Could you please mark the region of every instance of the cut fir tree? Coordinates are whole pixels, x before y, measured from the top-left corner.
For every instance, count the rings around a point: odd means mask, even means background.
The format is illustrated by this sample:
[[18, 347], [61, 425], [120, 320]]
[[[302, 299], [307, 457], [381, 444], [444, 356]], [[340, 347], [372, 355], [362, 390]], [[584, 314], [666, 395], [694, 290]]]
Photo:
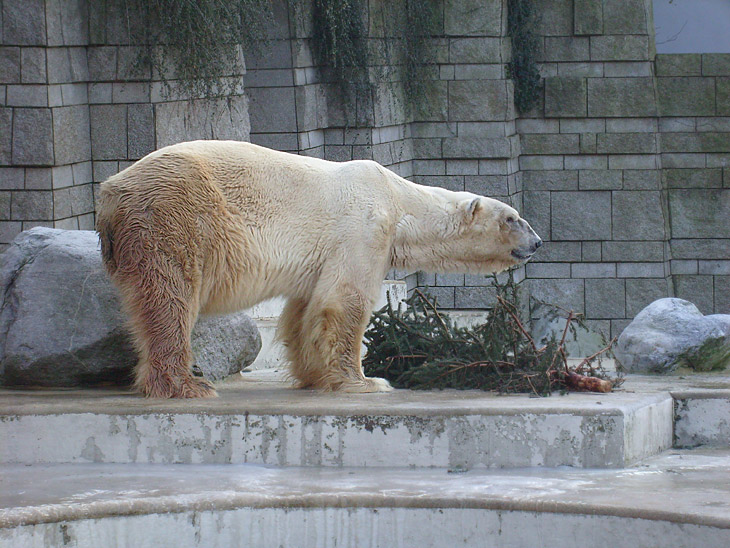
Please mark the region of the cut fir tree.
[[435, 301], [417, 289], [406, 302], [407, 306], [394, 309], [390, 303], [373, 315], [369, 328], [365, 335], [367, 351], [363, 366], [366, 375], [385, 378], [396, 388], [424, 389], [445, 388], [491, 390], [503, 393], [530, 393], [546, 397], [556, 390], [581, 390], [608, 392], [621, 383], [620, 377], [611, 379], [600, 363], [600, 357], [610, 350], [613, 340], [600, 351], [585, 359], [575, 368], [569, 369], [565, 344], [569, 333], [575, 332], [574, 324], [581, 323], [581, 318], [572, 312], [568, 313], [561, 340], [554, 337], [544, 346], [538, 347], [530, 334], [529, 323], [521, 319], [520, 286], [510, 273], [505, 283], [498, 282], [495, 275], [496, 304], [490, 311], [486, 322], [472, 327], [458, 327], [449, 316], [440, 312]]

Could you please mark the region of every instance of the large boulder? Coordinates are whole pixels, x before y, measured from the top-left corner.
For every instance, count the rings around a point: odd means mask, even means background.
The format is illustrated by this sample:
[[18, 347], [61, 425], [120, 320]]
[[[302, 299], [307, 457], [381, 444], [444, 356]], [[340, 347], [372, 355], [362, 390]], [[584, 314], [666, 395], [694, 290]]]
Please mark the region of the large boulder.
[[664, 298], [655, 301], [642, 310], [624, 330], [618, 340], [614, 351], [616, 357], [628, 372], [641, 373], [669, 373], [681, 366], [701, 371], [720, 370], [730, 365], [730, 315], [711, 315], [705, 316], [690, 302], [676, 298]]
[[[0, 308], [0, 383], [5, 385], [74, 386], [109, 384], [127, 384], [131, 379], [132, 369], [137, 360], [115, 290], [102, 266], [97, 235], [91, 231], [68, 231], [38, 227], [20, 234], [0, 257], [0, 288], [4, 297]], [[225, 316], [201, 318], [193, 333], [193, 346], [198, 370], [207, 378], [216, 380], [243, 369], [253, 362], [262, 346], [256, 323], [243, 313]]]

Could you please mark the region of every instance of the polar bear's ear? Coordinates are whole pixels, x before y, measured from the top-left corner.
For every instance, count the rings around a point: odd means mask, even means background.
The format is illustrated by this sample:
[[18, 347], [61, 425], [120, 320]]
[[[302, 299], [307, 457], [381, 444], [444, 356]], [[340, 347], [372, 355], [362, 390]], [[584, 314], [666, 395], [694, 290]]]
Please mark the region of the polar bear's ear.
[[460, 205], [460, 208], [464, 211], [465, 219], [469, 222], [473, 219], [477, 212], [481, 210], [483, 206], [481, 200], [478, 196], [477, 198], [464, 200]]

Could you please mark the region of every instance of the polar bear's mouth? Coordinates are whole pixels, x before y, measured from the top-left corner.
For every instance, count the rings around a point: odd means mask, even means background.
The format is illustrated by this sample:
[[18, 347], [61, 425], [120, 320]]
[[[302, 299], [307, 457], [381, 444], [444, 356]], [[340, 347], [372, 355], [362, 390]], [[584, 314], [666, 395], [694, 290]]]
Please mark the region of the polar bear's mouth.
[[511, 253], [512, 256], [517, 259], [521, 261], [525, 261], [529, 259], [535, 253], [533, 252], [526, 252], [519, 250], [513, 250]]

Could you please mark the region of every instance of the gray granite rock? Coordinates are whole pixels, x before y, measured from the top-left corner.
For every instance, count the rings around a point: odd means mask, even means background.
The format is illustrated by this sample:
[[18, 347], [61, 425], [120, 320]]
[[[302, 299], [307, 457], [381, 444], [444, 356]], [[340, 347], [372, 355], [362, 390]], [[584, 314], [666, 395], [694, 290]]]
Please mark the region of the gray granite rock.
[[[92, 231], [68, 231], [38, 227], [18, 235], [8, 249], [0, 257], [0, 283], [4, 294], [0, 311], [0, 384], [7, 385], [72, 386], [128, 383], [137, 358], [127, 330], [116, 292], [102, 266], [97, 235]], [[198, 369], [207, 379], [216, 380], [241, 370], [253, 362], [261, 346], [260, 337], [255, 323], [247, 315], [238, 314], [201, 319], [193, 332], [193, 345]]]
[[712, 315], [704, 316], [695, 305], [688, 301], [676, 298], [664, 298], [655, 301], [641, 311], [622, 333], [618, 340], [615, 350], [616, 357], [627, 371], [637, 373], [669, 373], [681, 366], [701, 371], [720, 370], [730, 365], [730, 315]]

